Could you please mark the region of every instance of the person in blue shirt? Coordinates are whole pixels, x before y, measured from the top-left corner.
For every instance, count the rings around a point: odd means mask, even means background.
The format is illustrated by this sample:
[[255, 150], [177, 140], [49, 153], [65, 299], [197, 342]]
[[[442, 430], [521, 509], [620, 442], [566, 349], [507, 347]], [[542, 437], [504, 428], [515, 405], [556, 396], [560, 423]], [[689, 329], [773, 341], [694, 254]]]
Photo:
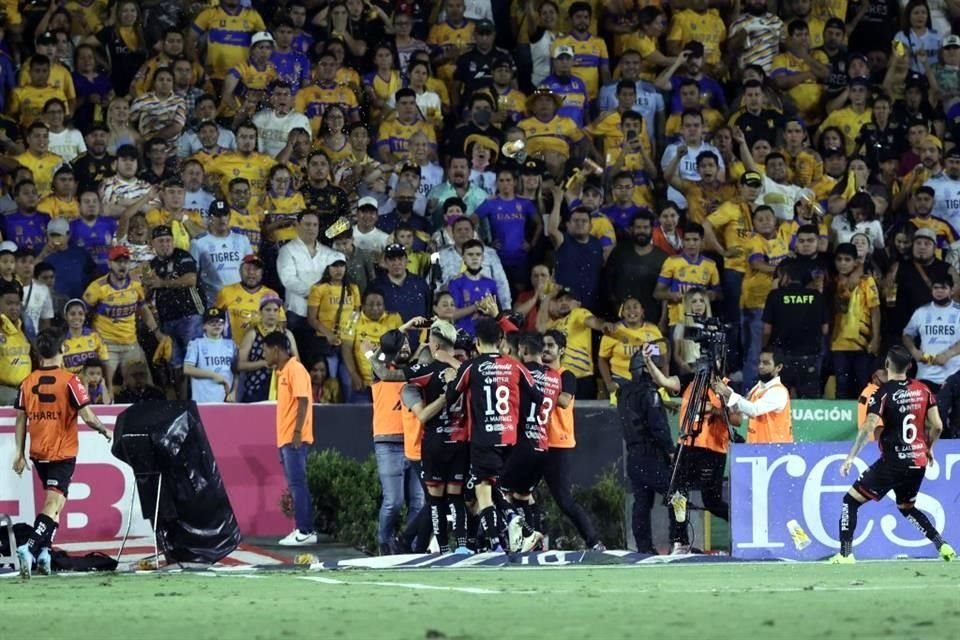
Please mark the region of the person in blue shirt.
[[211, 307], [203, 313], [203, 336], [190, 341], [184, 361], [183, 374], [191, 380], [191, 398], [195, 403], [235, 402], [237, 347], [233, 340], [224, 338], [225, 312], [217, 307]]
[[589, 110], [587, 89], [585, 83], [579, 78], [572, 74], [574, 63], [574, 51], [570, 46], [562, 45], [557, 47], [553, 55], [553, 73], [545, 78], [540, 86], [547, 86], [556, 95], [562, 96], [563, 101], [557, 112], [558, 116], [566, 117], [572, 119], [579, 127], [583, 127], [587, 123]]
[[87, 251], [91, 255], [96, 266], [98, 275], [106, 275], [107, 267], [107, 254], [114, 241], [117, 228], [117, 219], [100, 215], [102, 209], [99, 194], [94, 190], [87, 190], [80, 194], [79, 205], [80, 217], [70, 222], [69, 229], [69, 239], [71, 244]]
[[36, 208], [39, 201], [39, 194], [36, 184], [31, 180], [23, 180], [14, 185], [14, 198], [18, 208], [15, 212], [5, 215], [3, 221], [3, 238], [13, 242], [21, 249], [28, 249], [37, 253], [46, 241], [46, 228], [51, 219], [47, 214], [39, 213]]
[[515, 197], [516, 177], [512, 168], [504, 166], [497, 170], [497, 197], [487, 200], [477, 208], [476, 214], [481, 223], [488, 225], [492, 246], [496, 249], [510, 282], [516, 286], [524, 283], [528, 274], [528, 254], [532, 245], [526, 238], [539, 238], [542, 231], [542, 223], [535, 204], [530, 199]]
[[[566, 233], [560, 230], [560, 216], [559, 205], [555, 204], [554, 209], [548, 217], [547, 233], [554, 247], [556, 256], [555, 279], [558, 285], [569, 288], [584, 307], [591, 311], [597, 311], [600, 300], [601, 275], [604, 263], [603, 248], [601, 241], [591, 235], [591, 220], [590, 211], [584, 207], [575, 208], [570, 214]], [[553, 194], [555, 203], [562, 199], [562, 193], [559, 186], [553, 186]]]
[[407, 268], [407, 256], [405, 247], [397, 243], [391, 243], [385, 247], [383, 254], [386, 271], [376, 280], [375, 287], [383, 293], [385, 309], [389, 312], [399, 313], [404, 322], [419, 316], [429, 317], [431, 308], [431, 291], [425, 279], [410, 273]]
[[472, 336], [474, 335], [474, 320], [484, 315], [496, 316], [498, 310], [503, 307], [502, 302], [498, 308], [495, 302], [497, 298], [497, 283], [491, 278], [480, 275], [483, 269], [484, 245], [480, 240], [472, 239], [463, 244], [463, 259], [465, 271], [448, 283], [448, 291], [453, 298], [457, 308], [453, 315], [456, 327], [465, 331]]
[[52, 266], [56, 274], [54, 291], [68, 299], [81, 298], [88, 285], [95, 277], [97, 267], [87, 248], [78, 246], [71, 242], [71, 227], [65, 218], [55, 218], [46, 226], [46, 241], [37, 257], [37, 263], [44, 262]]
[[599, 210], [610, 219], [619, 234], [626, 234], [632, 224], [633, 219], [641, 209], [633, 201], [634, 182], [632, 174], [628, 171], [621, 171], [614, 176], [612, 182], [612, 190], [613, 202]]
[[208, 212], [209, 232], [193, 240], [190, 245], [190, 252], [197, 263], [200, 277], [200, 285], [208, 301], [216, 300], [222, 288], [241, 281], [240, 268], [244, 258], [254, 252], [246, 235], [231, 230], [229, 222], [231, 210], [226, 201], [216, 199], [211, 205]]
[[305, 54], [294, 47], [295, 29], [292, 21], [288, 18], [281, 18], [273, 29], [273, 35], [275, 39], [275, 46], [270, 59], [276, 68], [279, 82], [289, 84], [294, 96], [300, 88], [310, 85], [310, 63]]

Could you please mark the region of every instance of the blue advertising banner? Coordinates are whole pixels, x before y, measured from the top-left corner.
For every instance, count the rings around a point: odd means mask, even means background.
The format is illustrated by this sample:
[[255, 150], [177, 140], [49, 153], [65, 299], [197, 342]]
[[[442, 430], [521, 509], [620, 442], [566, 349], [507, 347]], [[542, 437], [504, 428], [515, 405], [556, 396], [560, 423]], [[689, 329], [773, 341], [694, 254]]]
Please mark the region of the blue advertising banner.
[[[785, 445], [732, 445], [730, 453], [732, 556], [744, 559], [782, 558], [800, 560], [817, 560], [833, 555], [839, 550], [838, 525], [842, 497], [860, 474], [880, 456], [875, 443], [867, 444], [847, 478], [841, 477], [839, 472], [850, 446], [849, 442], [822, 442]], [[898, 512], [892, 493], [875, 503], [866, 503], [859, 511], [853, 553], [859, 558], [936, 557], [936, 549]], [[928, 466], [916, 506], [925, 513], [949, 542], [960, 543], [960, 440], [943, 440], [935, 446], [936, 464]], [[809, 536], [811, 544], [801, 551], [795, 547], [787, 525], [794, 519]]]

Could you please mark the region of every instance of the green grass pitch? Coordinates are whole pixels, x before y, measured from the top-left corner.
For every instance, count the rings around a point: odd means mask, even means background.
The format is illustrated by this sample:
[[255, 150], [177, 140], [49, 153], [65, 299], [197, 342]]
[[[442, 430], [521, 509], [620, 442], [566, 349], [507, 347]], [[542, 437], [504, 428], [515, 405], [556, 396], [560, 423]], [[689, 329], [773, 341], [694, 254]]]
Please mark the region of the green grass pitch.
[[960, 639], [960, 566], [946, 563], [894, 561], [841, 566], [787, 563], [483, 569], [444, 569], [224, 574], [100, 575], [37, 577], [26, 584], [14, 578], [0, 581], [0, 638], [137, 639], [194, 640], [313, 638], [503, 640], [517, 638], [556, 640], [672, 638], [903, 639]]

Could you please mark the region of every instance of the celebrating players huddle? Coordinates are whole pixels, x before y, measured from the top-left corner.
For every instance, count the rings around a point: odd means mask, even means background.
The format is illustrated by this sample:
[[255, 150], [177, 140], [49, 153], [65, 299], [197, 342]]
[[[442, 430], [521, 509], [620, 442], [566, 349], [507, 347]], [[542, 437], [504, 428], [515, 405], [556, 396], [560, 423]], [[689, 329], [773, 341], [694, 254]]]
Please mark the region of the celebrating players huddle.
[[[468, 553], [484, 549], [527, 552], [542, 546], [543, 514], [533, 498], [533, 490], [549, 470], [548, 443], [553, 430], [566, 429], [564, 412], [571, 412], [576, 384], [573, 374], [559, 367], [566, 339], [558, 332], [519, 334], [519, 340], [507, 340], [498, 321], [484, 318], [476, 323], [474, 345], [464, 345], [451, 324], [440, 319], [430, 325], [428, 342], [417, 363], [402, 369], [391, 369], [379, 349], [368, 354], [380, 380], [407, 381], [402, 400], [422, 424], [421, 460], [431, 527], [442, 552]], [[603, 549], [588, 523], [585, 527], [587, 542], [596, 549]], [[453, 542], [449, 538], [447, 513], [453, 516]], [[471, 515], [476, 518], [476, 528], [470, 528]], [[479, 533], [471, 545], [473, 530]]]

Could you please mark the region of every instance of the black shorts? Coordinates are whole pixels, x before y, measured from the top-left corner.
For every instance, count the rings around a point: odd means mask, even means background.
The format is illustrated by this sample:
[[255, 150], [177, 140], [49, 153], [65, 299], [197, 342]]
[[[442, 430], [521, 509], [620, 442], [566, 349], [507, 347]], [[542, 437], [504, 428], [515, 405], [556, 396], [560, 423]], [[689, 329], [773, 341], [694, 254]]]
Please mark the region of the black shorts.
[[853, 488], [866, 497], [872, 500], [879, 500], [890, 491], [894, 491], [897, 504], [914, 503], [925, 474], [925, 468], [912, 468], [893, 464], [880, 459], [868, 468], [855, 483]]
[[466, 442], [456, 443], [449, 443], [425, 440], [422, 447], [421, 456], [422, 471], [421, 475], [423, 482], [429, 485], [464, 484], [469, 465], [469, 450]]
[[530, 443], [522, 441], [515, 446], [504, 466], [499, 484], [501, 488], [518, 493], [525, 494], [532, 492], [543, 476], [547, 461], [547, 450], [536, 450]]
[[76, 464], [76, 458], [56, 461], [40, 461], [33, 459], [31, 460], [45, 490], [52, 490], [61, 493], [66, 497], [67, 496]]
[[508, 445], [493, 446], [471, 443], [469, 452], [470, 460], [470, 472], [476, 483], [484, 481], [495, 481], [500, 477], [506, 460], [512, 447]]

